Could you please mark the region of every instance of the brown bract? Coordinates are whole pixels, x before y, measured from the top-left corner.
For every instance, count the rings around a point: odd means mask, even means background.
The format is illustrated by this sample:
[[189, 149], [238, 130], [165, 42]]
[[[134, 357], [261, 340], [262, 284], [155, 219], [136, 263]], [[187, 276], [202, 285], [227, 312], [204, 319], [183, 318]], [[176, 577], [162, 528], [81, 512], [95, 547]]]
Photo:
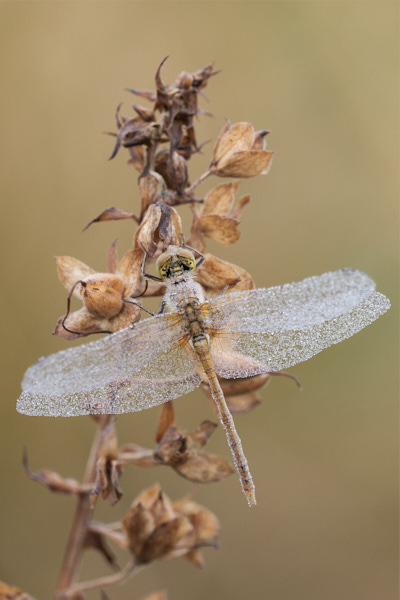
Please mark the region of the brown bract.
[[240, 267], [216, 257], [211, 254], [207, 253], [203, 262], [196, 273], [196, 280], [203, 286], [206, 296], [210, 298], [217, 296], [228, 286], [226, 293], [234, 291], [243, 291], [256, 288], [254, 282], [249, 273]]
[[247, 122], [240, 122], [231, 126], [229, 120], [221, 132], [216, 143], [213, 154], [213, 158], [209, 169], [212, 174], [223, 177], [248, 178], [267, 173], [270, 167], [273, 153], [265, 150], [260, 148], [260, 143], [262, 139], [267, 133], [267, 131], [255, 132], [252, 124]]
[[147, 115], [143, 109], [138, 111], [140, 113], [138, 117], [132, 118], [123, 117], [119, 118], [119, 111], [121, 104], [117, 109], [117, 125], [119, 129], [116, 141], [110, 160], [115, 157], [121, 145], [127, 148], [142, 145], [149, 146], [160, 139], [161, 133], [161, 129], [159, 124], [151, 119], [154, 115], [150, 110]]
[[111, 502], [115, 503], [122, 497], [123, 493], [119, 485], [119, 479], [122, 473], [122, 469], [118, 461], [118, 441], [114, 423], [111, 423], [102, 430], [98, 453], [98, 457], [96, 465], [96, 477], [92, 493], [92, 501], [93, 503], [100, 494], [103, 499], [110, 498]]
[[250, 195], [242, 196], [235, 205], [235, 198], [240, 181], [227, 183], [220, 184], [207, 193], [204, 199], [204, 203], [193, 210], [193, 221], [192, 225], [190, 243], [195, 245], [199, 251], [204, 252], [205, 248], [205, 243], [204, 236], [209, 237], [222, 244], [227, 245], [234, 243], [239, 239], [240, 233], [237, 229], [240, 222], [240, 218], [246, 206], [250, 200]]
[[134, 294], [141, 282], [141, 271], [140, 267], [144, 252], [142, 248], [130, 249], [118, 264], [115, 252], [115, 243], [110, 248], [108, 259], [109, 273], [97, 273], [83, 262], [68, 256], [56, 257], [57, 268], [60, 281], [72, 294], [83, 302], [83, 308], [64, 317], [60, 317], [53, 334], [70, 340], [100, 332], [114, 332], [130, 325], [139, 320], [140, 316], [140, 308], [137, 304], [133, 304], [123, 301]]

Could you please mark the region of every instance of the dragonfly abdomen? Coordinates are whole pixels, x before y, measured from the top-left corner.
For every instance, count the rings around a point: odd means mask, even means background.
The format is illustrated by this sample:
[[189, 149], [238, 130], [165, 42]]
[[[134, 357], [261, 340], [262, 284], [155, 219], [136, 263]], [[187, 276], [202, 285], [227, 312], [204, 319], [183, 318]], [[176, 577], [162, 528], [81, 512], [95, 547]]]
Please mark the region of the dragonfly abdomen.
[[225, 431], [226, 437], [233, 456], [235, 466], [238, 473], [243, 491], [247, 498], [249, 506], [256, 505], [255, 488], [253, 481], [243, 449], [241, 441], [235, 427], [233, 419], [228, 407], [211, 359], [209, 341], [203, 332], [203, 336], [196, 341], [192, 339], [193, 347], [201, 363], [210, 387], [211, 394], [216, 404], [218, 411], [219, 419]]

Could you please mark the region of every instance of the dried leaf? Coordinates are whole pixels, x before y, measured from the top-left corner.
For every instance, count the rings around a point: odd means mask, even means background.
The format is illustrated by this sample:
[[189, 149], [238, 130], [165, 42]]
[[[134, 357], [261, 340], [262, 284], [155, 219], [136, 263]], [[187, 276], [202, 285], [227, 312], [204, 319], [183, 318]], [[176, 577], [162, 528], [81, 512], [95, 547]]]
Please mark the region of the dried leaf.
[[140, 97], [154, 102], [156, 99], [156, 95], [154, 92], [147, 90], [139, 90], [132, 88], [127, 88], [127, 92], [128, 91]]
[[149, 122], [144, 121], [139, 116], [131, 119], [127, 119], [121, 126], [117, 135], [117, 139], [112, 153], [109, 160], [112, 160], [118, 152], [121, 146], [128, 148], [132, 146], [149, 145], [158, 137], [160, 133], [159, 129], [160, 127], [158, 123], [153, 121]]
[[132, 103], [132, 107], [143, 121], [148, 122], [154, 120], [154, 112], [153, 110], [138, 104]]
[[122, 210], [113, 206], [106, 209], [95, 218], [90, 221], [84, 228], [83, 231], [86, 231], [93, 223], [113, 220], [117, 220], [132, 219], [138, 222], [138, 218], [131, 212]]
[[102, 430], [98, 453], [98, 457], [96, 465], [96, 477], [94, 486], [92, 492], [92, 497], [93, 501], [100, 493], [103, 499], [110, 498], [111, 502], [115, 503], [122, 497], [123, 493], [118, 483], [122, 470], [117, 460], [118, 454], [117, 436], [114, 423], [111, 423]]
[[249, 412], [254, 409], [261, 404], [261, 399], [259, 395], [255, 392], [243, 394], [240, 395], [226, 396], [226, 401], [229, 409], [232, 414], [244, 414]]
[[118, 570], [118, 565], [115, 554], [114, 554], [103, 536], [97, 532], [89, 530], [86, 535], [85, 542], [85, 548], [91, 548], [96, 550], [104, 557], [108, 564]]
[[[72, 289], [76, 282], [82, 280], [96, 272], [83, 262], [70, 256], [55, 256], [58, 276], [61, 282], [68, 291]], [[80, 298], [81, 293], [78, 285], [73, 292], [73, 296]]]
[[269, 132], [269, 130], [262, 130], [255, 132], [253, 146], [252, 144], [252, 149], [255, 150], [264, 150], [266, 145], [265, 142], [265, 137]]
[[177, 516], [172, 518], [157, 525], [148, 538], [141, 551], [140, 556], [136, 555], [140, 562], [146, 563], [163, 558], [174, 558], [186, 554], [187, 550], [181, 547], [182, 540], [191, 532], [192, 527], [188, 519], [182, 516]]
[[235, 207], [230, 211], [230, 217], [234, 219], [239, 219], [242, 215], [245, 208], [250, 201], [250, 195], [246, 195], [246, 196], [241, 197], [237, 202]]
[[185, 462], [175, 465], [174, 468], [179, 474], [195, 483], [210, 483], [218, 481], [227, 477], [232, 474], [234, 470], [225, 459], [215, 455], [203, 453], [193, 453]]
[[158, 185], [158, 181], [156, 177], [151, 173], [147, 173], [146, 175], [142, 175], [139, 180], [139, 186], [141, 202], [141, 217], [145, 214], [146, 210], [151, 206], [155, 199], [157, 193]]
[[193, 212], [193, 218], [190, 237], [187, 241], [187, 244], [191, 247], [196, 248], [200, 253], [204, 254], [206, 248], [204, 235], [202, 229], [199, 217]]
[[135, 146], [129, 148], [130, 160], [129, 158], [128, 164], [132, 164], [139, 173], [143, 173], [147, 163], [147, 150], [145, 146]]
[[254, 140], [254, 129], [251, 123], [240, 122], [231, 126], [228, 120], [218, 138], [214, 148], [212, 165], [217, 165], [221, 160], [226, 159], [234, 153], [245, 151], [250, 149]]
[[205, 564], [204, 558], [202, 552], [200, 548], [195, 548], [186, 554], [185, 557], [187, 560], [195, 566], [199, 568], [204, 568]]
[[235, 219], [227, 217], [222, 217], [216, 214], [212, 215], [202, 216], [199, 219], [200, 224], [203, 234], [222, 244], [227, 245], [234, 243], [240, 238], [240, 232], [236, 230], [240, 222]]
[[119, 314], [115, 317], [111, 319], [107, 319], [105, 318], [101, 319], [100, 324], [104, 331], [109, 331], [113, 333], [120, 330], [132, 325], [140, 320], [142, 313], [140, 306], [135, 304], [126, 303], [124, 302], [123, 308]]
[[54, 330], [52, 334], [68, 340], [73, 340], [78, 338], [105, 331], [102, 327], [103, 319], [98, 319], [90, 315], [85, 307], [81, 309], [69, 314], [63, 325], [65, 316], [60, 317], [57, 322]]
[[249, 151], [241, 152], [234, 154], [227, 159], [218, 163], [220, 164], [211, 170], [216, 175], [224, 177], [250, 178], [262, 174], [267, 174], [269, 170], [274, 152], [265, 151], [251, 150]]
[[201, 212], [201, 216], [216, 214], [222, 216], [226, 216], [231, 210], [234, 202], [238, 187], [240, 182], [232, 182], [230, 183], [220, 184], [207, 193], [204, 199], [204, 203]]
[[205, 292], [208, 297], [214, 297], [221, 293], [227, 284], [231, 284], [226, 293], [233, 291], [242, 291], [255, 288], [254, 283], [249, 274], [243, 269], [237, 266], [217, 258], [213, 255], [206, 253], [204, 261], [197, 271], [197, 279], [205, 289]]
[[168, 401], [163, 404], [161, 410], [159, 418], [158, 425], [155, 437], [156, 442], [160, 442], [163, 436], [169, 427], [175, 423], [175, 415], [174, 406], [172, 401]]
[[38, 482], [47, 487], [53, 492], [64, 494], [76, 494], [89, 493], [91, 488], [91, 484], [80, 484], [77, 480], [70, 478], [66, 479], [62, 477], [57, 473], [49, 469], [43, 469], [35, 473], [31, 472], [28, 466], [28, 456], [25, 448], [23, 455], [23, 466], [26, 476], [31, 479]]
[[190, 444], [195, 443], [200, 451], [206, 444], [211, 436], [214, 432], [217, 427], [217, 424], [212, 422], [208, 420], [204, 420], [198, 427], [195, 431], [187, 436]]
[[162, 463], [175, 467], [175, 465], [187, 459], [186, 450], [186, 439], [177, 428], [175, 425], [170, 425], [161, 438], [154, 453], [154, 458]]
[[124, 517], [122, 523], [124, 531], [129, 541], [129, 548], [138, 559], [141, 555], [144, 543], [154, 529], [154, 519], [151, 513], [146, 507], [139, 503], [135, 506], [130, 508]]
[[144, 256], [144, 251], [141, 247], [128, 251], [121, 260], [115, 271], [116, 275], [118, 275], [124, 283], [125, 288], [124, 291], [124, 297], [128, 298], [135, 294], [134, 293], [138, 292], [142, 286], [142, 280], [141, 267]]

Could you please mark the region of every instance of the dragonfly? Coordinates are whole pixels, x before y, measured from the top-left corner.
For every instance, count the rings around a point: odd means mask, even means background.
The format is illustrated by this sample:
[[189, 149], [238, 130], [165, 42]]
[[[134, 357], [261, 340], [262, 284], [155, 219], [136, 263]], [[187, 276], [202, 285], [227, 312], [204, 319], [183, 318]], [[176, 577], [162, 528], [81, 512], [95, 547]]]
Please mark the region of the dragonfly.
[[184, 245], [169, 246], [156, 262], [158, 277], [144, 273], [145, 277], [155, 279], [165, 284], [166, 290], [159, 313], [99, 340], [58, 352], [41, 359], [26, 371], [22, 384], [22, 393], [17, 402], [17, 409], [21, 414], [66, 417], [93, 414], [114, 414], [141, 411], [187, 394], [203, 382], [207, 382], [229, 445], [242, 487], [250, 506], [256, 504], [255, 488], [242, 445], [218, 379], [246, 378], [263, 373], [273, 373], [307, 360], [324, 349], [354, 335], [387, 311], [391, 304], [384, 295], [375, 291], [375, 283], [369, 276], [355, 269], [343, 269], [307, 278], [302, 281], [274, 287], [224, 293], [210, 299], [206, 298], [202, 286], [196, 279], [196, 270], [202, 259], [196, 261], [194, 250]]

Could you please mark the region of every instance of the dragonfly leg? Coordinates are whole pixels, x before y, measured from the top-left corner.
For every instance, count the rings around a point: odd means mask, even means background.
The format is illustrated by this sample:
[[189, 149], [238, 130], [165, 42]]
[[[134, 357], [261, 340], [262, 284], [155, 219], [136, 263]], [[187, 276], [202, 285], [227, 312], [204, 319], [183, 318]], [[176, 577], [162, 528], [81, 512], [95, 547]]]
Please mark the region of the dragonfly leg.
[[232, 282], [227, 283], [224, 287], [223, 289], [217, 297], [219, 297], [223, 295], [229, 287], [233, 286], [237, 284], [241, 281], [241, 280], [240, 276], [238, 279]]
[[155, 313], [154, 313], [143, 307], [143, 306], [136, 302], [134, 302], [126, 298], [122, 298], [122, 299], [124, 302], [132, 304], [138, 306], [139, 308], [152, 316], [155, 316]]
[[145, 268], [146, 262], [148, 257], [148, 253], [142, 242], [142, 247], [144, 251], [144, 256], [141, 267], [141, 272], [144, 277], [158, 282], [163, 283], [163, 279], [159, 277], [146, 273]]
[[181, 234], [182, 238], [182, 247], [187, 249], [199, 255], [200, 258], [196, 264], [196, 269], [204, 262], [205, 258], [205, 256], [200, 252], [198, 250], [191, 247], [185, 244], [184, 234]]

